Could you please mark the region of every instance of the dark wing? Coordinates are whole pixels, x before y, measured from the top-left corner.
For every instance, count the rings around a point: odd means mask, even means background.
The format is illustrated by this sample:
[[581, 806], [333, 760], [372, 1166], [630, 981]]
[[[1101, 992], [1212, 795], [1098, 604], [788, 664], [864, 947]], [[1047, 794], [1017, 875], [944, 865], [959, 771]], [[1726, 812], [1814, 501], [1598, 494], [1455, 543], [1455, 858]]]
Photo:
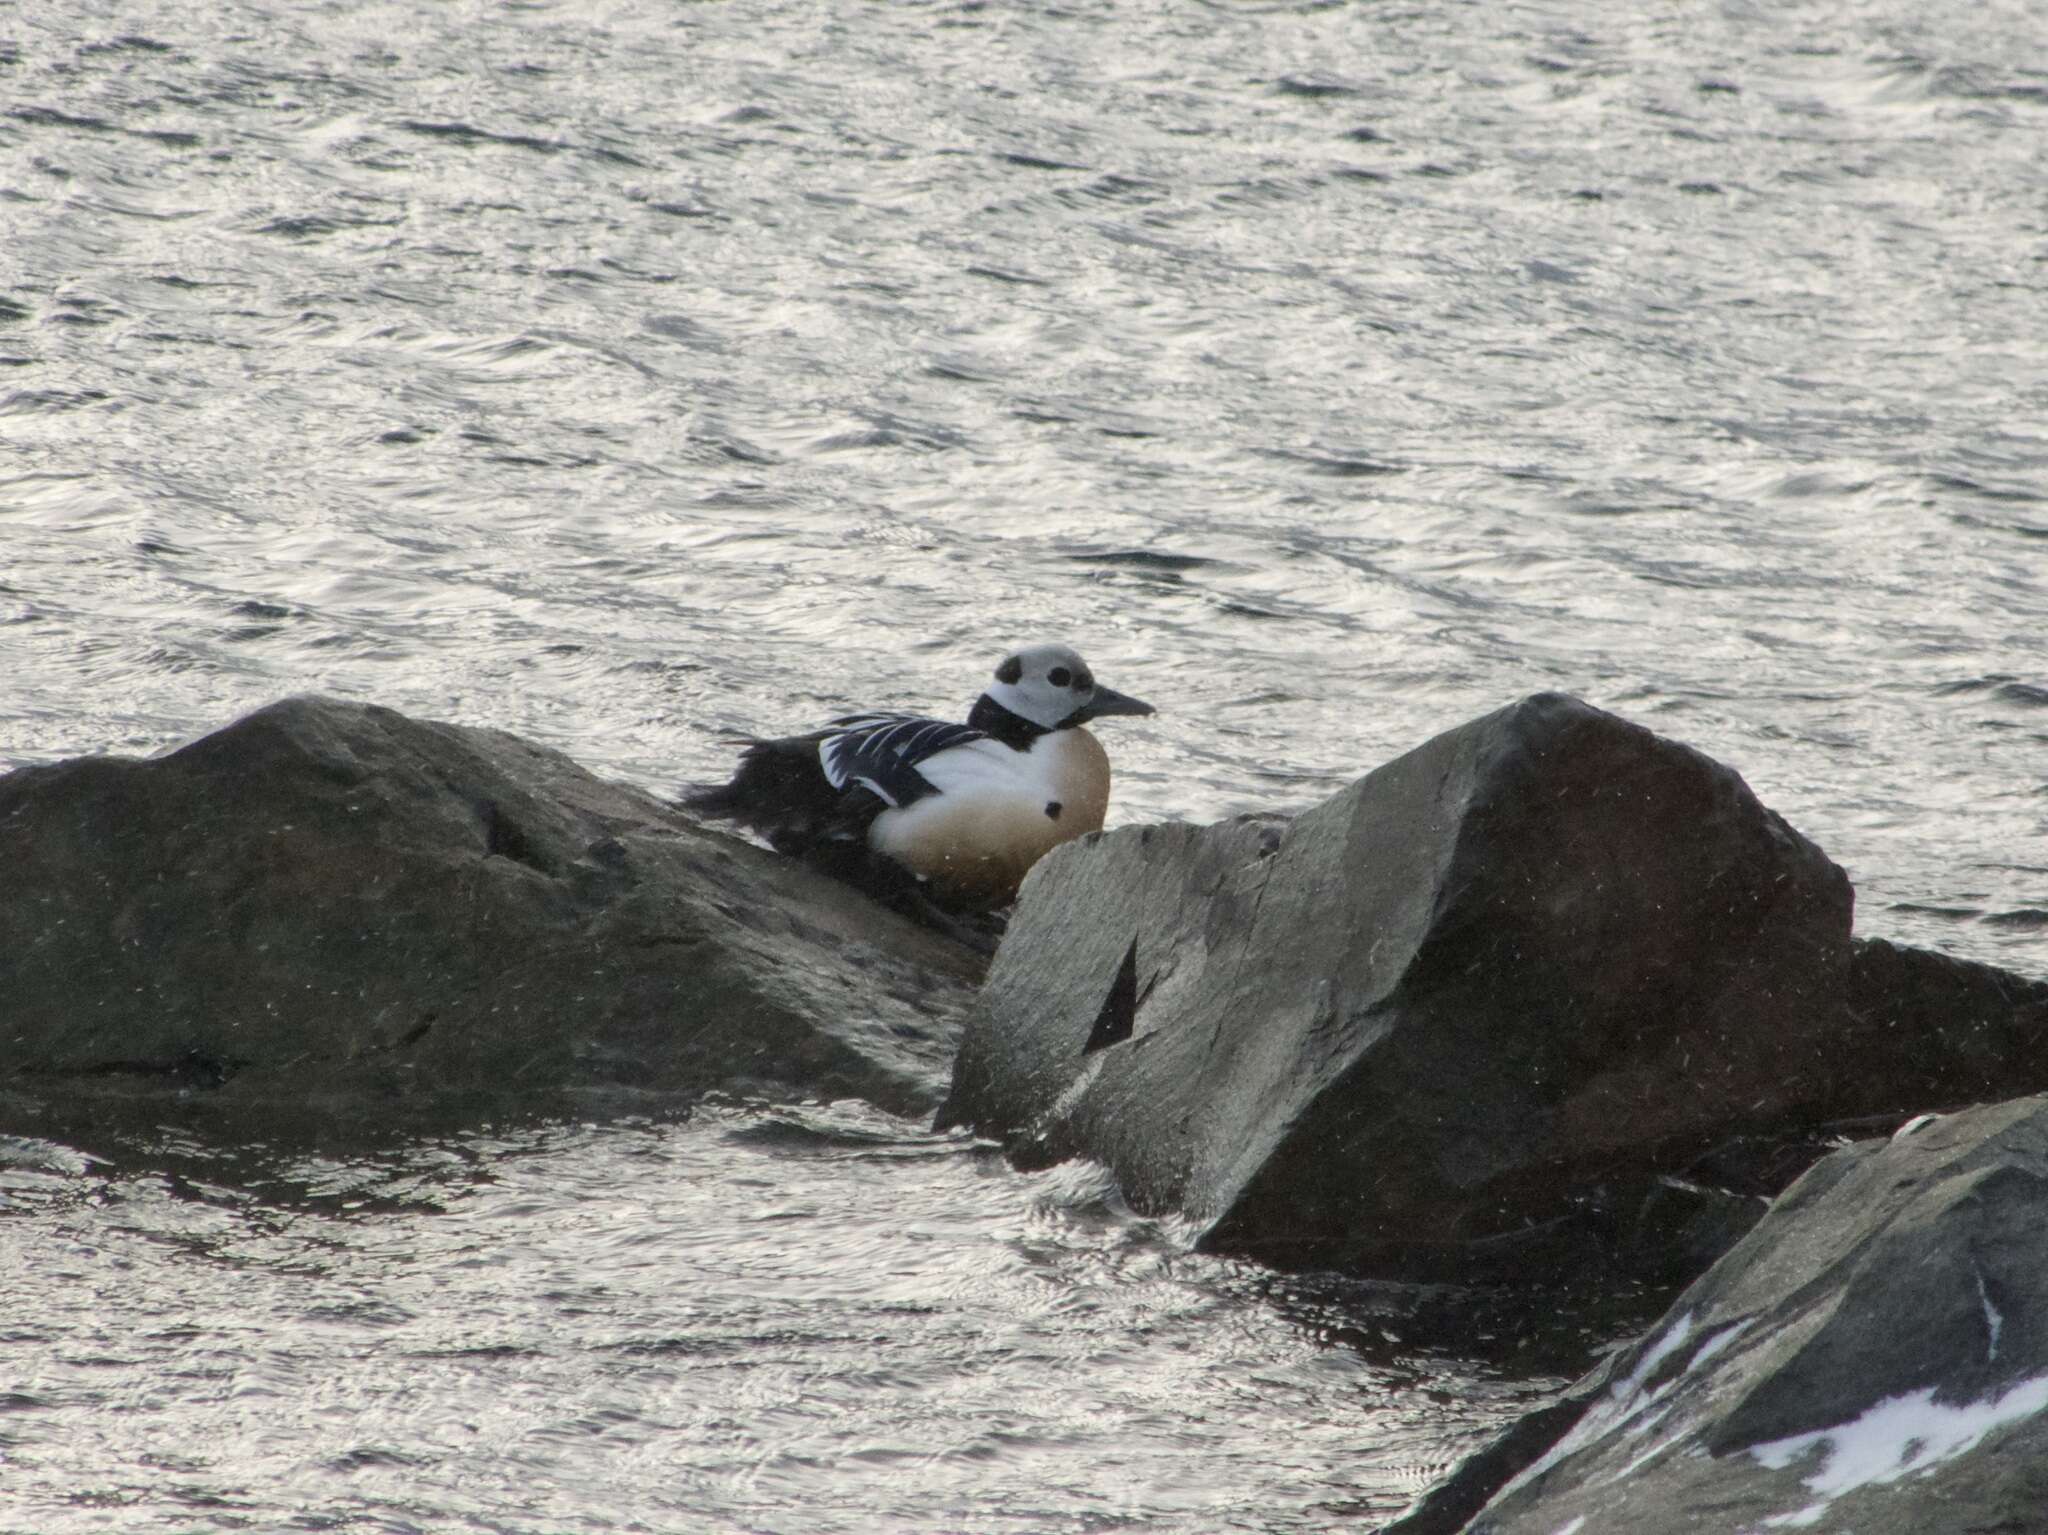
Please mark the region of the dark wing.
[[943, 751], [986, 738], [986, 733], [967, 725], [902, 714], [851, 715], [834, 721], [834, 732], [826, 734], [819, 747], [819, 760], [828, 783], [838, 791], [864, 786], [892, 808], [902, 808], [935, 791], [916, 765]]

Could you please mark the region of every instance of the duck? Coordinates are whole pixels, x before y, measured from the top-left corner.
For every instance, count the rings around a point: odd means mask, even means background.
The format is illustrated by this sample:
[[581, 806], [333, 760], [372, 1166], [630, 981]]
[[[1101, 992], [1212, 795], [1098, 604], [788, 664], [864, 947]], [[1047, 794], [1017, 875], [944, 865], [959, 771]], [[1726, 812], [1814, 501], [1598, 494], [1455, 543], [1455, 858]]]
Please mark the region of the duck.
[[962, 723], [894, 711], [844, 715], [809, 733], [777, 738], [743, 737], [728, 743], [744, 747], [730, 782], [687, 790], [677, 804], [699, 816], [727, 820], [758, 834], [774, 848], [889, 900], [905, 896], [945, 912], [988, 913], [1013, 902], [1025, 874], [1052, 848], [1103, 827], [1112, 784], [1108, 754], [1086, 725], [1105, 717], [1153, 715], [1153, 705], [1102, 684], [1074, 647], [1049, 642], [1027, 644], [1003, 656]]

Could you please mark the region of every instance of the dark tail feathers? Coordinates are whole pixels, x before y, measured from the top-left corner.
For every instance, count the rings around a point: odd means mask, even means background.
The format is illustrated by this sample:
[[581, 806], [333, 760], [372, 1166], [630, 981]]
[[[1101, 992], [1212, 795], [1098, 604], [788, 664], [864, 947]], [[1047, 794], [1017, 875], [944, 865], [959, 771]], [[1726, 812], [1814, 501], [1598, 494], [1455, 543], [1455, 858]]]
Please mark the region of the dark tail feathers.
[[737, 781], [721, 785], [696, 785], [686, 787], [673, 802], [675, 807], [702, 817], [728, 819], [733, 817], [739, 805]]

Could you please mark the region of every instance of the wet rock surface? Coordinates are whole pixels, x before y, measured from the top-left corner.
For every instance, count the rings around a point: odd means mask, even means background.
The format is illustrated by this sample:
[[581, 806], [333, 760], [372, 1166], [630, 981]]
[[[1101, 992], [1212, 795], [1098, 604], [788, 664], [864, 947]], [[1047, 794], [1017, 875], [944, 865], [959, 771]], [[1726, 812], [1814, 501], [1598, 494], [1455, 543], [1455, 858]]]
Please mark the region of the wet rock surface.
[[643, 792], [597, 780], [565, 757], [499, 732], [415, 721], [383, 708], [309, 697], [273, 705], [162, 759], [83, 758], [0, 777], [0, 1122], [30, 1132], [165, 1115], [277, 1136], [354, 1133], [520, 1110], [663, 1110], [711, 1090], [806, 1098], [858, 1097], [899, 1114], [925, 1113], [937, 1101], [982, 958], [770, 853], [680, 819]]
[[2048, 983], [1990, 966], [1880, 940], [1859, 940], [1854, 947], [1844, 1008], [1847, 1020], [1845, 1048], [1855, 1056], [1892, 1063], [1893, 1097], [1875, 1107], [1911, 1113], [2017, 1096], [2045, 1088], [2042, 1044], [2048, 1041]]
[[[1822, 1528], [1871, 1535], [2040, 1530], [2048, 1504], [2048, 1122], [2048, 1100], [2029, 1098], [1963, 1112], [1836, 1152], [1812, 1167], [1751, 1233], [1681, 1297], [1643, 1339], [1466, 1466], [1387, 1535], [1551, 1535], [1559, 1529], [1625, 1529], [1647, 1535], [1698, 1529]], [[1483, 1495], [1516, 1470], [1521, 1472], [1488, 1502]]]
[[1564, 696], [1541, 694], [1437, 737], [1294, 820], [1124, 828], [1055, 852], [1033, 873], [969, 1023], [942, 1120], [999, 1137], [1020, 1164], [1088, 1156], [1109, 1165], [1138, 1209], [1192, 1216], [1206, 1246], [1279, 1264], [1418, 1277], [1527, 1280], [1624, 1267], [1674, 1285], [1700, 1272], [1828, 1144], [1836, 1122], [1955, 1105], [2001, 1078], [2012, 1093], [2048, 1076], [2035, 1042], [2048, 1026], [2048, 985], [1850, 938], [1852, 895], [1844, 873], [1755, 798], [1734, 772], [1681, 745]]

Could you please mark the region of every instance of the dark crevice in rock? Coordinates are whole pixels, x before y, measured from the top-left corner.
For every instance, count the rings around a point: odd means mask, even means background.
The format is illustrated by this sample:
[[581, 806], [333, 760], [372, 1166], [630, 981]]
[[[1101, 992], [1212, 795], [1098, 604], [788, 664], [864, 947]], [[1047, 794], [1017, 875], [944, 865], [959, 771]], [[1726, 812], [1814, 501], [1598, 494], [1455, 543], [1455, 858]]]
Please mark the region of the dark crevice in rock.
[[1134, 1031], [1137, 1006], [1137, 940], [1132, 938], [1083, 1048], [1084, 1055], [1122, 1042], [1130, 1038]]
[[545, 856], [532, 836], [495, 800], [486, 799], [477, 804], [477, 811], [485, 829], [485, 855], [505, 857], [551, 877], [556, 873], [552, 860]]
[[146, 1059], [114, 1059], [73, 1066], [44, 1065], [32, 1063], [21, 1068], [21, 1075], [32, 1078], [116, 1078], [155, 1079], [182, 1087], [221, 1088], [249, 1063], [245, 1060], [220, 1057], [204, 1051], [189, 1050], [175, 1056]]

